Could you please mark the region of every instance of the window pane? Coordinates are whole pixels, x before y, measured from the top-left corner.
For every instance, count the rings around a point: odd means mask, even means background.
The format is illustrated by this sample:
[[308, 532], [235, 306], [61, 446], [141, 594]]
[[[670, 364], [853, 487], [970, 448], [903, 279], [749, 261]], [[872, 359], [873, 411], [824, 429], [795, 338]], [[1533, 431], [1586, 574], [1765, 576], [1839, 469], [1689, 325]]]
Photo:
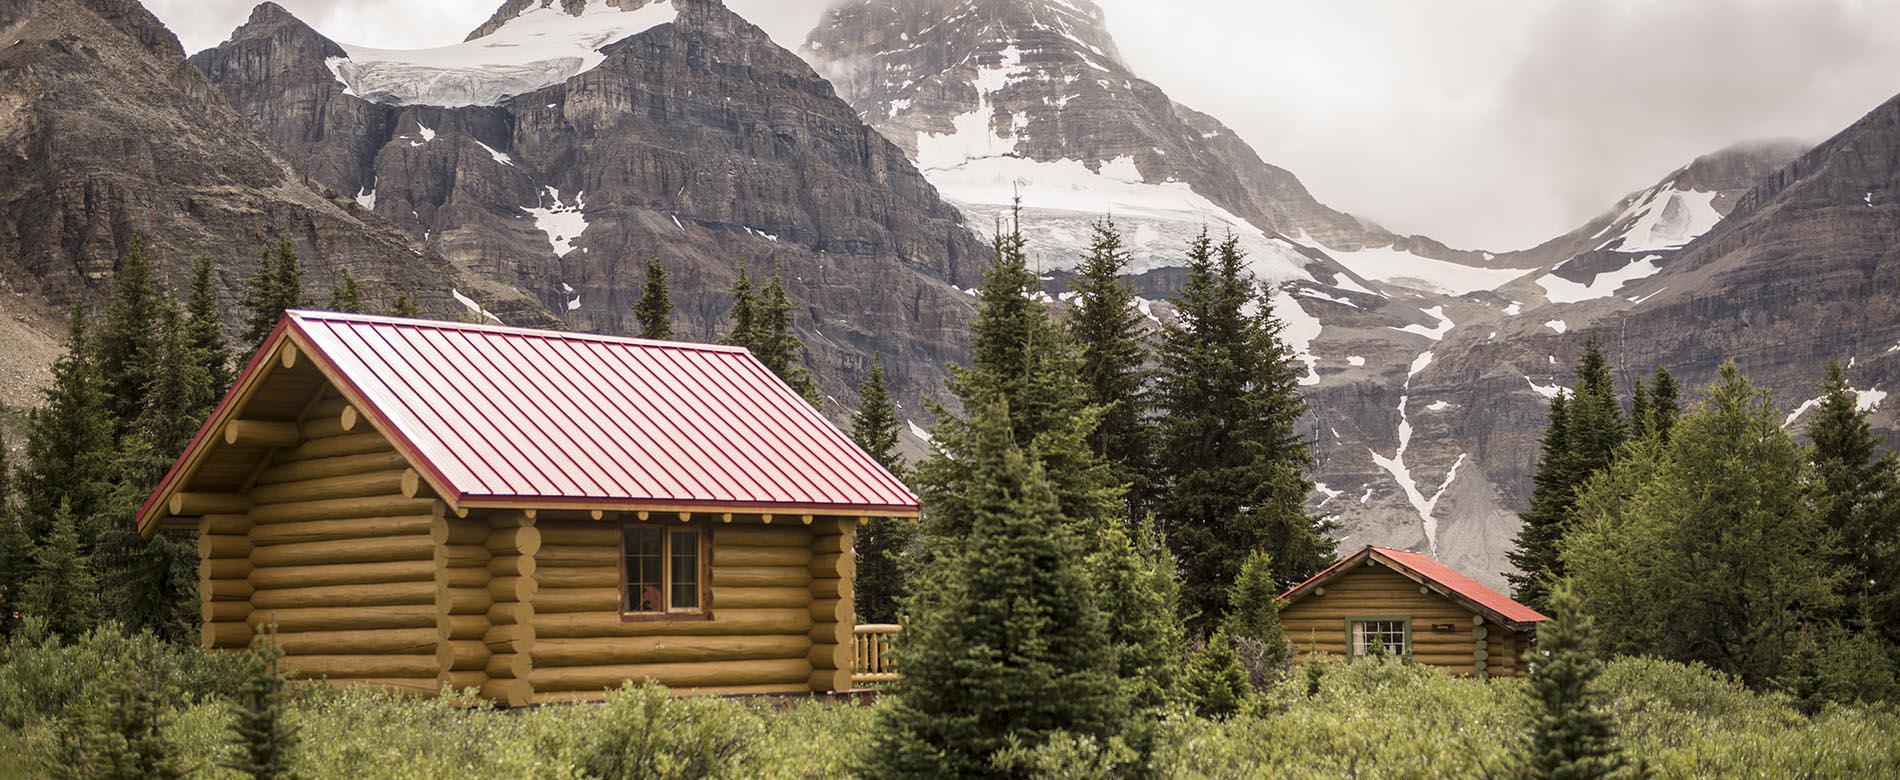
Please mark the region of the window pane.
[[1405, 643], [1405, 621], [1354, 621], [1351, 625], [1351, 655], [1356, 656], [1366, 655], [1375, 644], [1381, 646], [1386, 654], [1395, 655], [1404, 655], [1407, 650]]
[[695, 529], [672, 530], [671, 549], [672, 580], [671, 609], [695, 610], [700, 608], [699, 581], [699, 531]]
[[665, 608], [663, 589], [664, 543], [663, 530], [654, 527], [629, 526], [624, 529], [624, 541], [626, 553], [625, 570], [625, 596], [624, 609], [629, 612], [663, 612]]

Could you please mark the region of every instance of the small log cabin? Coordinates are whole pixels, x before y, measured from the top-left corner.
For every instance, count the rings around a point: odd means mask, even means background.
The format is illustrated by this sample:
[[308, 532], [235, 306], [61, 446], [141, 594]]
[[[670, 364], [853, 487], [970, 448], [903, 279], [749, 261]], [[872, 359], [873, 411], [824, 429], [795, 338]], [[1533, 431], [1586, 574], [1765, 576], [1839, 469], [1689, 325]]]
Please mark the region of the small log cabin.
[[916, 516], [916, 497], [743, 348], [294, 310], [274, 329], [136, 517], [140, 533], [196, 532], [201, 560], [202, 643], [208, 648], [245, 648], [259, 626], [275, 625], [287, 667], [302, 677], [434, 693], [447, 683], [509, 706], [592, 697], [629, 679], [703, 693], [787, 693], [851, 688], [855, 527], [867, 516]]
[[1283, 594], [1280, 616], [1289, 640], [1296, 646], [1296, 660], [1314, 651], [1349, 657], [1364, 656], [1375, 644], [1388, 652], [1465, 676], [1518, 676], [1522, 670], [1521, 660], [1537, 623], [1547, 619], [1543, 615], [1483, 585], [1421, 553], [1367, 546]]

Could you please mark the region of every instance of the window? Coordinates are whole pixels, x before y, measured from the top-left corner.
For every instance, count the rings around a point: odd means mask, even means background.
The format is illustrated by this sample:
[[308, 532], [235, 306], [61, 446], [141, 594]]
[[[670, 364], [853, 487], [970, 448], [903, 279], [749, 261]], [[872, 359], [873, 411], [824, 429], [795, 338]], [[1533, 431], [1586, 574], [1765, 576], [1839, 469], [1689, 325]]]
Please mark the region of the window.
[[666, 528], [658, 525], [642, 523], [624, 526], [622, 539], [623, 565], [623, 612], [632, 615], [703, 614], [704, 590], [702, 581], [703, 533], [698, 527]]
[[1351, 655], [1357, 657], [1367, 655], [1374, 646], [1382, 646], [1385, 653], [1392, 655], [1406, 655], [1409, 650], [1409, 620], [1400, 618], [1370, 618], [1348, 620]]

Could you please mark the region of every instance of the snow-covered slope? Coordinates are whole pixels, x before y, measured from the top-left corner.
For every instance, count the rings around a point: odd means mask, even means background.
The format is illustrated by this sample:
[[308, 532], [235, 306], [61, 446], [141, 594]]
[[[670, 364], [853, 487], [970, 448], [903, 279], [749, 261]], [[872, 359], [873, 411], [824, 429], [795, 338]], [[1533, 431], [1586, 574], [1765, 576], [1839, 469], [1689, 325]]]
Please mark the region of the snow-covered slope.
[[678, 13], [670, 0], [661, 0], [626, 11], [604, 3], [590, 4], [577, 16], [552, 5], [529, 7], [488, 34], [451, 46], [413, 50], [389, 50], [338, 43], [347, 55], [325, 61], [350, 94], [383, 104], [453, 107], [497, 104], [506, 98], [558, 84], [599, 65], [606, 57], [599, 49], [627, 37], [676, 20]]

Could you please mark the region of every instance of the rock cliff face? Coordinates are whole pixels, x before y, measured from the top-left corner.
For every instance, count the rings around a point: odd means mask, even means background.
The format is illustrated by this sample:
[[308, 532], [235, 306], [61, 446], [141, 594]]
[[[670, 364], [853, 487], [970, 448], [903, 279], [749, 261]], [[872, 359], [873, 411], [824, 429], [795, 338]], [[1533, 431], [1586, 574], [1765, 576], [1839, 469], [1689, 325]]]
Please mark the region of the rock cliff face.
[[[144, 236], [168, 278], [181, 281], [197, 252], [212, 255], [226, 290], [239, 290], [263, 244], [287, 234], [304, 255], [311, 287], [326, 286], [339, 268], [348, 267], [384, 299], [399, 289], [414, 290], [431, 311], [452, 312], [451, 286], [477, 287], [463, 271], [301, 173], [230, 109], [216, 89], [187, 63], [175, 37], [133, 0], [2, 0], [0, 4], [0, 139], [0, 225], [0, 270], [25, 310], [43, 313], [93, 299], [107, 287], [116, 259], [135, 236]], [[516, 292], [498, 287], [483, 292], [500, 309], [528, 313], [532, 304]]]
[[[684, 338], [711, 340], [722, 335], [728, 286], [739, 270], [784, 274], [814, 370], [826, 395], [848, 401], [874, 350], [889, 362], [906, 409], [923, 421], [921, 400], [941, 388], [943, 366], [959, 357], [970, 302], [957, 288], [972, 286], [988, 256], [985, 248], [897, 148], [865, 125], [809, 66], [717, 1], [513, 0], [454, 51], [385, 52], [333, 42], [273, 4], [261, 5], [228, 42], [191, 60], [230, 102], [317, 183], [346, 194], [430, 248], [503, 284], [525, 288], [574, 327], [615, 333], [635, 328], [629, 309], [651, 256], [666, 263]], [[355, 94], [378, 68], [402, 68], [408, 79], [440, 85], [437, 90], [381, 91], [374, 103]], [[572, 76], [519, 93], [504, 94], [523, 68], [544, 61], [568, 61]], [[495, 66], [482, 59], [517, 38], [548, 47]], [[601, 29], [636, 32], [591, 48]], [[431, 105], [493, 94], [493, 105]], [[849, 404], [833, 401], [825, 411], [841, 415]]]

